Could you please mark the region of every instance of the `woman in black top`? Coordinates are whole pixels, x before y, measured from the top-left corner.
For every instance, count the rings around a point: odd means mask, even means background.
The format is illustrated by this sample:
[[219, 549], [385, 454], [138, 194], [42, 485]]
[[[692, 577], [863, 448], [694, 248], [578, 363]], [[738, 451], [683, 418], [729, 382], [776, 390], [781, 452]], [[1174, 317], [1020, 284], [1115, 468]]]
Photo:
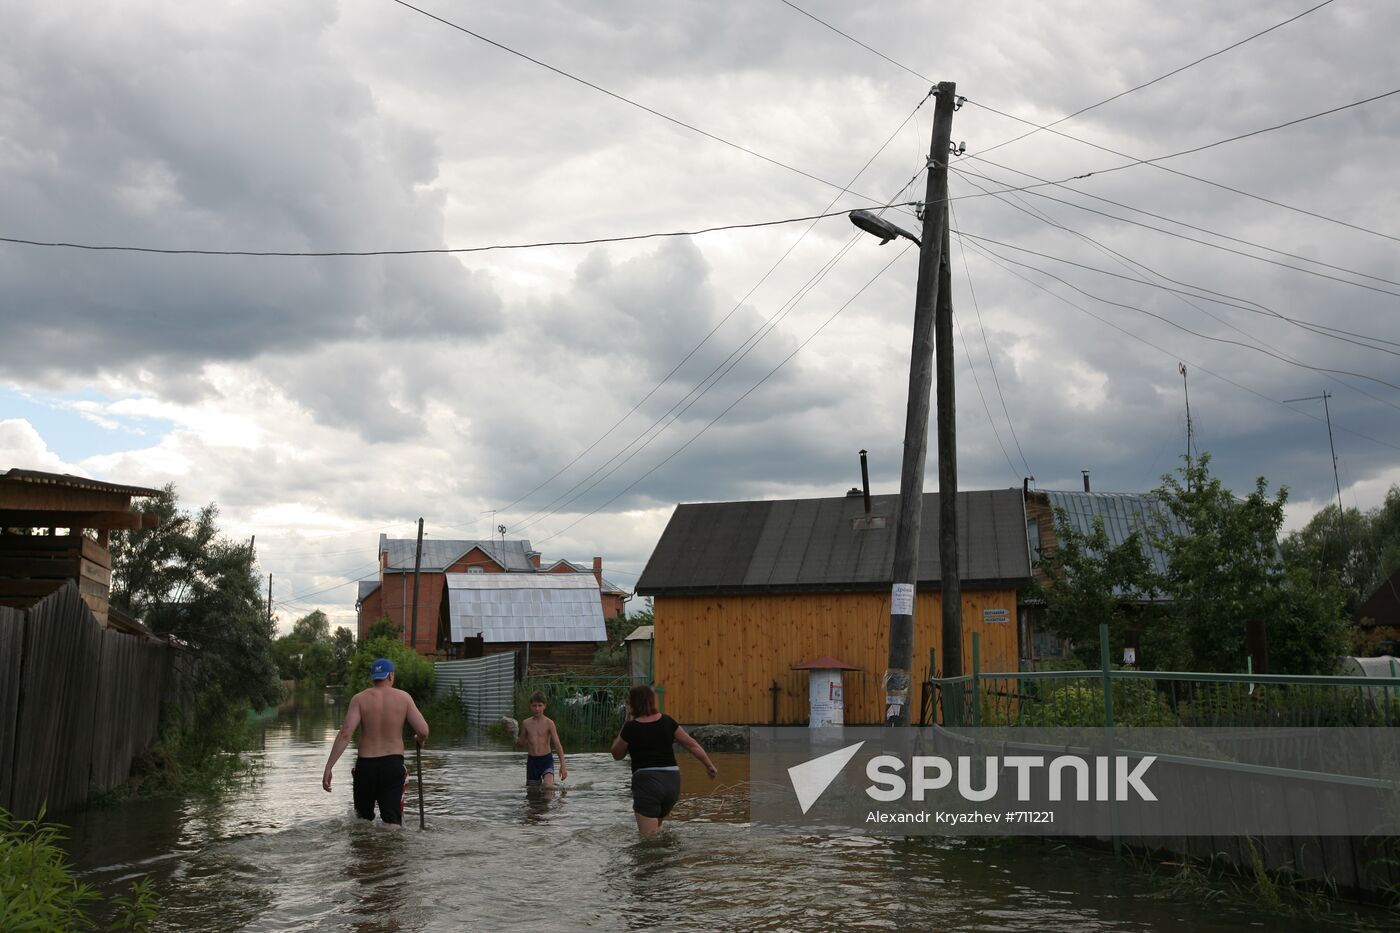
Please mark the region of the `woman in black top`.
[[650, 686], [640, 685], [630, 689], [628, 700], [628, 717], [611, 749], [614, 759], [619, 760], [630, 754], [631, 760], [634, 812], [640, 836], [647, 837], [656, 833], [678, 799], [680, 792], [680, 776], [674, 753], [673, 743], [679, 743], [703, 765], [712, 780], [717, 776], [717, 770], [702, 747], [670, 717], [658, 712], [654, 690]]

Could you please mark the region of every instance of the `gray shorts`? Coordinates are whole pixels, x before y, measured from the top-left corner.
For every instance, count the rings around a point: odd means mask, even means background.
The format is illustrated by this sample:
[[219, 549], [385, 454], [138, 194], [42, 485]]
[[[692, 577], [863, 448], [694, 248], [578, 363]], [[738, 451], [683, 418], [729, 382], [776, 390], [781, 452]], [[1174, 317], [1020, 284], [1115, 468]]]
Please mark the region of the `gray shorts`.
[[662, 819], [668, 815], [679, 798], [681, 785], [680, 772], [672, 770], [643, 770], [632, 773], [633, 812], [649, 818]]

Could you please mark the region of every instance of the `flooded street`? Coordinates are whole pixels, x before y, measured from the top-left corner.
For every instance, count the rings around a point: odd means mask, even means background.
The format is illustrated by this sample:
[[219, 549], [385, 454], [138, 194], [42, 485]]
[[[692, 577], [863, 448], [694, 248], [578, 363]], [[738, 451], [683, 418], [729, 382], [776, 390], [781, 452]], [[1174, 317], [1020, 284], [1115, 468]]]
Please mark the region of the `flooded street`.
[[333, 794], [321, 791], [320, 776], [339, 714], [329, 708], [287, 712], [266, 724], [250, 775], [223, 795], [121, 804], [70, 815], [72, 852], [83, 881], [112, 893], [149, 873], [162, 900], [161, 925], [172, 930], [728, 930], [1217, 931], [1284, 926], [1253, 914], [1156, 896], [1152, 882], [1108, 856], [1054, 845], [814, 836], [755, 829], [744, 824], [746, 756], [714, 755], [721, 777], [713, 783], [684, 755], [684, 798], [659, 840], [638, 842], [631, 814], [627, 766], [601, 751], [569, 754], [570, 781], [553, 795], [525, 791], [524, 756], [488, 738], [439, 738], [422, 755], [427, 831], [418, 831], [415, 783], [411, 778], [404, 833], [386, 832], [354, 818], [350, 804], [350, 750], [337, 767]]

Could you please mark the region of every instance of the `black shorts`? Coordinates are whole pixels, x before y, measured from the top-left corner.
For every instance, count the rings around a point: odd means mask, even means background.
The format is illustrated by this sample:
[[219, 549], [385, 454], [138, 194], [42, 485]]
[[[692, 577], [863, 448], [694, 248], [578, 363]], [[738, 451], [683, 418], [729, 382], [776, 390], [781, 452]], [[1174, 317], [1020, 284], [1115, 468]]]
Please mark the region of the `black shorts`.
[[632, 774], [632, 791], [634, 812], [643, 816], [658, 819], [666, 817], [679, 799], [681, 784], [680, 772], [676, 770], [640, 770]]
[[408, 779], [408, 773], [403, 754], [367, 758], [358, 757], [352, 770], [352, 780], [354, 807], [359, 818], [373, 820], [376, 802], [379, 807], [380, 817], [384, 823], [402, 824], [403, 801]]

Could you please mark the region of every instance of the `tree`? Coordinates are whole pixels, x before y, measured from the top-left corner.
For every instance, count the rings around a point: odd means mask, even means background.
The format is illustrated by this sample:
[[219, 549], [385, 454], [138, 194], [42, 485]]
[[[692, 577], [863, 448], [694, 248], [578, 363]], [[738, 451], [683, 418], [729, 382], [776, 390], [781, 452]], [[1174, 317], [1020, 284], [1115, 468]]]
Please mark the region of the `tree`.
[[328, 639], [330, 635], [330, 626], [329, 619], [323, 611], [317, 609], [298, 620], [293, 624], [292, 636], [306, 644], [310, 644], [322, 639]]
[[336, 628], [332, 638], [334, 661], [330, 682], [341, 684], [345, 682], [347, 670], [351, 659], [355, 651], [356, 644], [353, 632], [348, 627], [340, 626]]
[[278, 675], [281, 680], [298, 681], [301, 677], [301, 659], [306, 647], [304, 643], [292, 635], [286, 635], [279, 638], [274, 642], [272, 650], [273, 657], [277, 666]]
[[1197, 671], [1241, 671], [1246, 663], [1245, 624], [1248, 619], [1263, 619], [1267, 626], [1271, 670], [1296, 674], [1333, 673], [1347, 643], [1341, 595], [1333, 580], [1309, 581], [1303, 574], [1286, 570], [1277, 541], [1288, 493], [1283, 487], [1271, 498], [1266, 478], [1258, 477], [1253, 492], [1239, 500], [1210, 471], [1208, 453], [1180, 469], [1180, 477], [1167, 475], [1156, 493], [1165, 508], [1189, 530], [1184, 533], [1174, 531], [1164, 519], [1153, 537], [1168, 557], [1168, 569], [1159, 586], [1170, 600], [1169, 621], [1185, 650], [1184, 662]]
[[248, 544], [222, 538], [216, 523], [218, 509], [212, 502], [193, 514], [179, 509], [174, 485], [167, 485], [159, 495], [143, 501], [140, 511], [160, 515], [159, 527], [114, 533], [111, 546], [113, 566], [112, 603], [146, 622], [157, 634], [171, 636], [190, 648], [198, 658], [195, 686], [206, 714], [226, 707], [265, 706], [276, 701], [279, 691], [273, 654], [274, 627], [261, 598], [261, 576], [255, 572], [253, 550]]
[[603, 665], [625, 665], [627, 661], [627, 651], [625, 639], [640, 626], [653, 624], [654, 616], [651, 600], [648, 598], [646, 608], [629, 615], [624, 614], [605, 619], [606, 642], [595, 653], [593, 663]]
[[327, 636], [306, 645], [300, 661], [300, 671], [299, 686], [320, 689], [327, 684], [335, 663], [333, 641]]
[[382, 657], [387, 658], [395, 664], [395, 686], [408, 692], [420, 703], [428, 702], [432, 697], [436, 668], [431, 660], [421, 656], [400, 641], [386, 638], [361, 640], [351, 660], [345, 680], [347, 690], [352, 693], [371, 686], [370, 669], [373, 660]]
[[1097, 667], [1100, 659], [1099, 625], [1108, 624], [1111, 644], [1121, 645], [1126, 627], [1142, 614], [1135, 604], [1150, 596], [1156, 584], [1144, 547], [1142, 533], [1135, 531], [1116, 547], [1111, 545], [1102, 519], [1096, 517], [1088, 534], [1079, 531], [1063, 508], [1055, 508], [1056, 549], [1043, 555], [1040, 566], [1050, 582], [1032, 585], [1032, 595], [1046, 604], [1046, 628], [1060, 638], [1069, 640], [1079, 661], [1089, 667]]
[[1400, 486], [1391, 486], [1381, 506], [1364, 513], [1354, 508], [1346, 509], [1339, 520], [1337, 507], [1329, 505], [1317, 513], [1304, 527], [1290, 534], [1283, 544], [1285, 559], [1290, 567], [1298, 567], [1320, 583], [1330, 574], [1342, 589], [1347, 614], [1354, 616], [1359, 607], [1400, 565]]
[[395, 623], [387, 616], [382, 616], [370, 625], [365, 634], [364, 641], [369, 641], [378, 639], [403, 640], [403, 627]]

